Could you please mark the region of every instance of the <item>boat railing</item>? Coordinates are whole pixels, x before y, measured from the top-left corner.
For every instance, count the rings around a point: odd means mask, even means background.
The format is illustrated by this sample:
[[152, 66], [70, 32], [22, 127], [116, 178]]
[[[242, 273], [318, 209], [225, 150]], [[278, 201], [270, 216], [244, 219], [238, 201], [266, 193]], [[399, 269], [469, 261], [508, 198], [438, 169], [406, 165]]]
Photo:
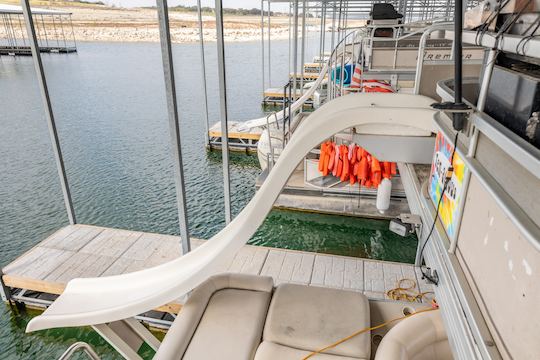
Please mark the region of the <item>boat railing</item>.
[[81, 351], [87, 355], [91, 360], [100, 360], [100, 358], [96, 352], [94, 350], [88, 343], [84, 342], [76, 342], [70, 346], [58, 359], [59, 360], [66, 360], [71, 359], [72, 356], [79, 351]]
[[[452, 30], [453, 23], [446, 22], [444, 23], [434, 24], [425, 30], [422, 35], [420, 39], [418, 51], [416, 70], [414, 85], [414, 94], [419, 94], [420, 86], [420, 82], [424, 60], [424, 51], [426, 46], [427, 40], [433, 32], [443, 30]], [[454, 42], [452, 42], [452, 47], [454, 46]], [[453, 51], [450, 53], [453, 54]]]
[[274, 148], [272, 144], [272, 139], [277, 140], [282, 140], [272, 135], [270, 128], [270, 123], [269, 118], [273, 116], [275, 117], [275, 121], [274, 123], [278, 130], [279, 128], [279, 123], [277, 119], [277, 115], [276, 112], [272, 112], [274, 113], [269, 114], [266, 116], [267, 124], [266, 128], [268, 135], [268, 142], [270, 151], [267, 155], [267, 160], [268, 166], [271, 170], [275, 161], [275, 155]]

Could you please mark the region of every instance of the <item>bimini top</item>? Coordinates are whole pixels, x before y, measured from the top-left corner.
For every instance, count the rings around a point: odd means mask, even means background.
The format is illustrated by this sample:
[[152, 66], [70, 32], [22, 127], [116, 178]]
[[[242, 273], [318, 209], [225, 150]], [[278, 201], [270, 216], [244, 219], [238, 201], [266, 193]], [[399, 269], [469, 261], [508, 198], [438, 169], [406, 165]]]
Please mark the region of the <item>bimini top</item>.
[[[4, 4], [0, 4], [0, 14], [14, 14], [23, 15], [22, 6]], [[32, 14], [37, 15], [70, 15], [73, 13], [69, 12], [49, 9], [35, 8], [31, 8]]]

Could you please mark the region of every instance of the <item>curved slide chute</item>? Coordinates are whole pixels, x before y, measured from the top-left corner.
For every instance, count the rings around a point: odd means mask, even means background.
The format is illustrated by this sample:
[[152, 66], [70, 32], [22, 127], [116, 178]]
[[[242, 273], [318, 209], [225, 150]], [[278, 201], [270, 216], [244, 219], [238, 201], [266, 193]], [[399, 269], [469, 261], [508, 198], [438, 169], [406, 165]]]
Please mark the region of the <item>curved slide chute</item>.
[[[293, 113], [302, 107], [303, 105], [314, 93], [316, 91], [323, 80], [327, 73], [328, 67], [328, 62], [323, 67], [319, 74], [318, 78], [313, 82], [311, 87], [297, 100], [291, 105], [291, 113]], [[273, 123], [277, 121], [281, 121], [284, 117], [285, 112], [282, 110], [277, 112], [275, 117], [273, 116], [269, 118], [265, 117], [260, 118], [247, 121], [238, 126], [240, 131], [245, 131], [252, 128], [259, 127], [267, 126], [268, 123]]]
[[423, 96], [404, 94], [356, 94], [338, 98], [329, 102], [312, 114], [309, 122], [302, 123], [294, 133], [272, 170], [261, 187], [240, 214], [226, 227], [202, 245], [185, 255], [162, 265], [136, 272], [116, 276], [97, 278], [75, 279], [69, 282], [63, 294], [41, 315], [31, 320], [26, 328], [28, 332], [48, 328], [93, 325], [129, 318], [175, 300], [187, 293], [226, 265], [257, 230], [266, 217], [289, 177], [308, 152], [320, 143], [334, 134], [347, 128], [365, 124], [389, 124], [435, 130], [433, 118], [434, 110], [429, 106], [434, 100]]

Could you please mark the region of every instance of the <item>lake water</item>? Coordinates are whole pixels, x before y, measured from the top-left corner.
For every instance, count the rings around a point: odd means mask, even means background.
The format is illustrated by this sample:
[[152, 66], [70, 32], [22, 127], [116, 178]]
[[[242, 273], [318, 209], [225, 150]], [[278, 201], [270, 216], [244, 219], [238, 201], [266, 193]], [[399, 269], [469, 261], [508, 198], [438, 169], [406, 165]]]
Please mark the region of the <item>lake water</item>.
[[[42, 55], [44, 62], [78, 222], [112, 227], [172, 234], [179, 234], [171, 158], [160, 49], [158, 43], [80, 43], [78, 53]], [[31, 58], [0, 57], [0, 267], [5, 265], [67, 222], [37, 83]], [[174, 49], [190, 229], [194, 237], [209, 238], [224, 226], [221, 153], [205, 151], [199, 50], [197, 45], [175, 45]], [[387, 231], [387, 221], [381, 221], [274, 210], [250, 242], [254, 244], [406, 262], [414, 261], [416, 239], [399, 237]], [[0, 305], [0, 359], [55, 359], [75, 340], [88, 341], [106, 359], [119, 358], [90, 328], [46, 331], [24, 336], [24, 327], [33, 314], [12, 312], [8, 306]], [[229, 120], [248, 120], [262, 115], [261, 102], [260, 43], [227, 43], [226, 50]], [[255, 179], [260, 171], [255, 155], [231, 154], [231, 185], [233, 213], [238, 213], [253, 196]], [[206, 51], [211, 124], [218, 121], [218, 93], [215, 44], [209, 44]], [[287, 41], [272, 42], [272, 86], [281, 86], [287, 80]], [[315, 41], [308, 48], [307, 61], [316, 53]], [[145, 357], [153, 353], [146, 349]]]

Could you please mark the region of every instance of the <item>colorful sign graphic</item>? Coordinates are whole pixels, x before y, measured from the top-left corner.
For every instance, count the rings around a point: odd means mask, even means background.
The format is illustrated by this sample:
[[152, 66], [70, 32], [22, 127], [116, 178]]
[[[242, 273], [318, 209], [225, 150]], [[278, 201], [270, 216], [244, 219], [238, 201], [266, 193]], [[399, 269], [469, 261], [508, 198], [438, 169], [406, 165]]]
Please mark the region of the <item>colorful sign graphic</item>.
[[[453, 166], [454, 170], [451, 178], [446, 188], [439, 210], [439, 217], [444, 226], [448, 236], [452, 238], [456, 236], [456, 232], [457, 220], [459, 216], [461, 198], [463, 186], [464, 175], [467, 170], [465, 164], [456, 152], [453, 159]], [[431, 167], [429, 194], [436, 207], [441, 197], [441, 193], [444, 186], [446, 174], [450, 165], [452, 154], [454, 148], [452, 143], [439, 131], [436, 138], [434, 156]]]

